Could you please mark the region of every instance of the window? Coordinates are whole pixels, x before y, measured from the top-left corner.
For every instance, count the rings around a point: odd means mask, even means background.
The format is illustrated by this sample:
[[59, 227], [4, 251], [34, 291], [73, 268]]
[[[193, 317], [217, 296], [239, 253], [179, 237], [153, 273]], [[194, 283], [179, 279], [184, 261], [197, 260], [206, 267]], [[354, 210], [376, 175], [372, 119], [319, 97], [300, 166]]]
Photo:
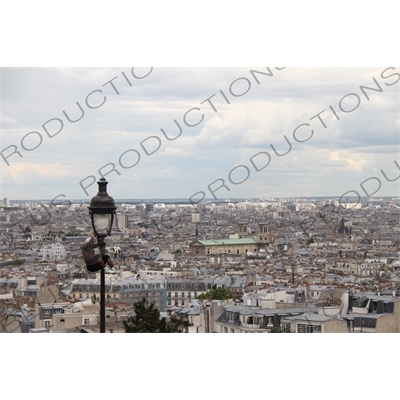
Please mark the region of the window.
[[387, 313], [385, 312], [390, 312], [389, 305], [389, 303], [388, 302], [384, 302], [384, 312]]
[[235, 319], [235, 313], [233, 312], [228, 312], [228, 320], [230, 321], [234, 321]]
[[298, 333], [321, 333], [321, 326], [317, 325], [310, 325], [302, 324], [298, 324]]
[[65, 321], [64, 317], [63, 319], [60, 319], [61, 324], [62, 323], [66, 322]]

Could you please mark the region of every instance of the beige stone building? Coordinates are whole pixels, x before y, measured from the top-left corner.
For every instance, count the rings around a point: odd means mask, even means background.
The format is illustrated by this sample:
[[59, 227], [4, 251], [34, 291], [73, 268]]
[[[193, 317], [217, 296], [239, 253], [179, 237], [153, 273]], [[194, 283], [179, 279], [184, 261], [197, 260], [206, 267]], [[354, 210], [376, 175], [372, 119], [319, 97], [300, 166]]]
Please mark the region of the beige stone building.
[[46, 328], [50, 332], [64, 329], [68, 329], [84, 325], [96, 325], [99, 321], [99, 306], [95, 307], [91, 306], [87, 308], [82, 308], [80, 309], [72, 307], [70, 303], [50, 303], [46, 304], [36, 305], [35, 329]]
[[232, 238], [213, 240], [197, 240], [189, 244], [189, 253], [193, 255], [198, 255], [217, 254], [221, 253], [237, 255], [245, 255], [249, 252], [255, 252], [268, 246], [272, 239], [272, 235], [269, 235], [267, 222], [259, 223], [259, 231], [257, 235], [253, 236], [248, 236], [248, 228], [246, 222], [239, 222], [239, 226], [238, 228], [239, 232], [236, 238]]
[[358, 294], [354, 295], [347, 293], [343, 293], [342, 300], [342, 317], [347, 321], [348, 332], [392, 333], [400, 333], [400, 298], [393, 296], [386, 296], [370, 294]]
[[282, 332], [293, 333], [348, 333], [347, 322], [338, 315], [325, 315], [321, 313], [316, 314], [314, 313], [304, 313], [304, 314], [297, 316], [286, 317], [281, 320], [281, 328]]
[[249, 238], [243, 238], [239, 239], [231, 239], [209, 240], [199, 240], [192, 242], [189, 246], [189, 250], [190, 254], [197, 255], [202, 255], [224, 253], [232, 254], [237, 255], [244, 255], [248, 252], [258, 251], [260, 247], [259, 243], [255, 239]]

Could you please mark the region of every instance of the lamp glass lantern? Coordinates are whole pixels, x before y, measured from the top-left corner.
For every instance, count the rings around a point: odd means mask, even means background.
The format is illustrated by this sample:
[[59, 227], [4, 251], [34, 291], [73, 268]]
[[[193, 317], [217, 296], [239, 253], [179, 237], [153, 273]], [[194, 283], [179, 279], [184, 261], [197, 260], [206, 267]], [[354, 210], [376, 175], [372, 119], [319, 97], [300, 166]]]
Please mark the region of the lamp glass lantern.
[[99, 190], [98, 194], [92, 198], [89, 208], [89, 212], [91, 216], [92, 225], [94, 232], [97, 236], [101, 235], [106, 236], [110, 236], [114, 217], [116, 209], [115, 202], [113, 198], [107, 194], [107, 186], [108, 182], [102, 177], [98, 182]]
[[110, 222], [110, 214], [101, 214], [95, 213], [94, 216], [94, 226], [95, 228], [98, 232], [105, 231], [109, 228]]

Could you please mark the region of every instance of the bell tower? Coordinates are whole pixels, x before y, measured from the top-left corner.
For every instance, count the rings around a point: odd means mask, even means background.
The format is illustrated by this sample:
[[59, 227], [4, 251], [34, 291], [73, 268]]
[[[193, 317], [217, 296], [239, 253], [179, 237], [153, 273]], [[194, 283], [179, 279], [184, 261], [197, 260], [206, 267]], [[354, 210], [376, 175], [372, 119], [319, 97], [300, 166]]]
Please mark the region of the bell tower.
[[245, 238], [249, 237], [248, 236], [247, 226], [247, 222], [241, 221], [242, 222], [238, 222], [239, 232], [238, 234], [240, 239]]
[[268, 223], [266, 222], [260, 222], [259, 225], [259, 236], [258, 240], [264, 242], [268, 242], [269, 231], [268, 230]]

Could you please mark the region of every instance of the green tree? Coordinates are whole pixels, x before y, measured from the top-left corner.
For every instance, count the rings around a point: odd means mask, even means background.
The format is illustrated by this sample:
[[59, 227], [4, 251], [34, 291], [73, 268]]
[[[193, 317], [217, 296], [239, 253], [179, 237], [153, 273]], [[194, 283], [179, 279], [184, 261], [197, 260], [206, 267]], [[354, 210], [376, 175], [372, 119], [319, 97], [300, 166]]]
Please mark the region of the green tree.
[[172, 315], [169, 320], [167, 324], [167, 328], [168, 332], [173, 333], [183, 333], [188, 327], [192, 325], [186, 320], [182, 319], [182, 318], [175, 315]]
[[155, 308], [153, 303], [147, 306], [146, 303], [146, 299], [143, 298], [141, 301], [135, 302], [133, 308], [135, 315], [124, 322], [125, 333], [182, 333], [184, 327], [189, 325], [188, 323], [175, 316], [171, 317], [170, 321], [167, 321], [165, 317], [160, 318], [160, 314], [159, 310]]
[[220, 300], [231, 299], [234, 297], [232, 292], [224, 287], [220, 287], [215, 289], [210, 290], [205, 293], [200, 294], [200, 295], [196, 297], [201, 300]]
[[17, 259], [13, 261], [12, 265], [15, 266], [19, 266], [23, 264], [23, 261], [19, 260], [21, 259]]
[[309, 244], [314, 243], [313, 237], [309, 238], [307, 241], [307, 245], [311, 245]]

